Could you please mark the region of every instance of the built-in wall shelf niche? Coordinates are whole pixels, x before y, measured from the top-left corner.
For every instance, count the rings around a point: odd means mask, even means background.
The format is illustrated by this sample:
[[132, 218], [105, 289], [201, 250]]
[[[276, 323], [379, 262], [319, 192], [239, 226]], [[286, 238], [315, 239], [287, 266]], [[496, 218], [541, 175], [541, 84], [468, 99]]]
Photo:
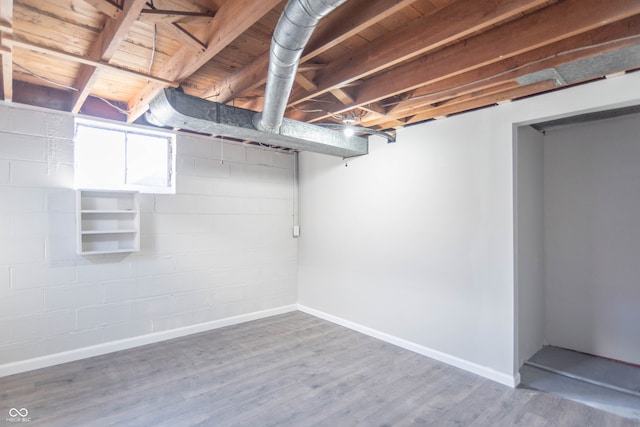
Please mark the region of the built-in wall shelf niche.
[[136, 252], [140, 247], [140, 225], [139, 192], [124, 191], [88, 190], [82, 189], [77, 191], [77, 254], [85, 255]]

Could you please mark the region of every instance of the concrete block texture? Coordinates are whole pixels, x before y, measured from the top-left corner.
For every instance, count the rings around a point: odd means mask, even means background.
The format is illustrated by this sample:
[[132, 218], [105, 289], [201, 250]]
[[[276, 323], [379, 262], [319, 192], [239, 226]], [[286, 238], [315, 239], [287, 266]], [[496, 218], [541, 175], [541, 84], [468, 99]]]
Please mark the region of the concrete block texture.
[[296, 279], [297, 241], [291, 235], [294, 193], [293, 155], [208, 137], [178, 134], [176, 154], [176, 195], [141, 194], [141, 251], [133, 254], [78, 256], [76, 252], [76, 223], [73, 160], [74, 116], [65, 113], [0, 105], [0, 365], [116, 341], [251, 313], [296, 302]]

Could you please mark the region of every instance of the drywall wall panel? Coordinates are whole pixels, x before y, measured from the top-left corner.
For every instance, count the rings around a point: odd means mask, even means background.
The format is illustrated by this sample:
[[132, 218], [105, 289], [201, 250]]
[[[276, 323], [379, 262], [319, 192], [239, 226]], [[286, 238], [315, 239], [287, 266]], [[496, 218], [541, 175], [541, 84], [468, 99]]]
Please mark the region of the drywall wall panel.
[[512, 294], [513, 281], [512, 260], [511, 158], [510, 145], [501, 151], [496, 144], [500, 139], [494, 134], [502, 132], [507, 139], [511, 134], [511, 126], [490, 127], [491, 112], [487, 110], [466, 118], [464, 127], [456, 118], [400, 130], [395, 145], [380, 140], [370, 141], [370, 155], [349, 161], [348, 167], [338, 160], [305, 153], [301, 155], [301, 199], [300, 303], [333, 315], [473, 363], [491, 370], [512, 364], [512, 341], [503, 338], [513, 335]]
[[640, 312], [636, 303], [640, 300], [638, 281], [640, 274], [640, 167], [640, 115], [633, 115], [547, 131], [545, 139], [545, 203], [546, 326], [547, 341], [551, 344], [634, 363], [640, 365]]
[[297, 300], [297, 240], [292, 237], [293, 190], [293, 155], [192, 135], [177, 134], [177, 195], [141, 195], [141, 251], [135, 254], [80, 256], [76, 255], [75, 196], [73, 177], [73, 146], [74, 120], [73, 115], [0, 103], [0, 237], [0, 374], [22, 368], [3, 368], [39, 358], [95, 346], [106, 348], [115, 341], [148, 342], [147, 336], [180, 328], [196, 330], [199, 325], [295, 304]]
[[517, 363], [519, 367], [544, 345], [544, 325], [545, 300], [544, 283], [545, 275], [544, 266], [544, 135], [529, 126], [521, 126], [516, 129], [515, 152], [516, 163], [514, 172], [515, 184], [515, 247], [517, 346]]
[[518, 383], [515, 317], [513, 137], [513, 126], [640, 102], [640, 95], [629, 88], [640, 87], [640, 73], [635, 73], [398, 130], [398, 143], [388, 144], [376, 139], [372, 141], [370, 155], [348, 161], [348, 167], [340, 160], [316, 154], [302, 153], [300, 159], [299, 303], [314, 310], [391, 336], [441, 355], [479, 373], [507, 383]]

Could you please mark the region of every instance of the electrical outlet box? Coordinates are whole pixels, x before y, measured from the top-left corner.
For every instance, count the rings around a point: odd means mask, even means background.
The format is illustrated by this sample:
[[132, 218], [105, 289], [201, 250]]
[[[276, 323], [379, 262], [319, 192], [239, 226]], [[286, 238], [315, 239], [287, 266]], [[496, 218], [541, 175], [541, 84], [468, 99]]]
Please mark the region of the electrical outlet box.
[[300, 233], [300, 227], [296, 225], [297, 226], [293, 226], [293, 237], [299, 237]]

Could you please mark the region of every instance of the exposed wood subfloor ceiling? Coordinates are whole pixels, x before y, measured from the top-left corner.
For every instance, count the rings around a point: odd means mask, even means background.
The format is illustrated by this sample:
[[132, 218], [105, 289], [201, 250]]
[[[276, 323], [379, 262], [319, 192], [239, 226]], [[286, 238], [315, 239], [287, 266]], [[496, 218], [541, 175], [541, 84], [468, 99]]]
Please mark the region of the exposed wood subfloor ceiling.
[[[342, 123], [354, 119], [358, 125], [385, 130], [492, 105], [604, 77], [601, 66], [568, 82], [555, 77], [552, 71], [564, 65], [589, 58], [594, 61], [578, 63], [580, 68], [588, 68], [600, 57], [618, 52], [624, 60], [608, 58], [607, 74], [635, 71], [640, 65], [640, 0], [349, 0], [320, 22], [303, 54], [285, 116], [310, 123]], [[150, 100], [165, 87], [179, 87], [191, 95], [261, 112], [271, 36], [287, 1], [273, 0], [14, 0], [0, 0], [1, 95], [4, 100], [132, 122], [141, 120]], [[528, 79], [534, 73], [543, 77]]]

